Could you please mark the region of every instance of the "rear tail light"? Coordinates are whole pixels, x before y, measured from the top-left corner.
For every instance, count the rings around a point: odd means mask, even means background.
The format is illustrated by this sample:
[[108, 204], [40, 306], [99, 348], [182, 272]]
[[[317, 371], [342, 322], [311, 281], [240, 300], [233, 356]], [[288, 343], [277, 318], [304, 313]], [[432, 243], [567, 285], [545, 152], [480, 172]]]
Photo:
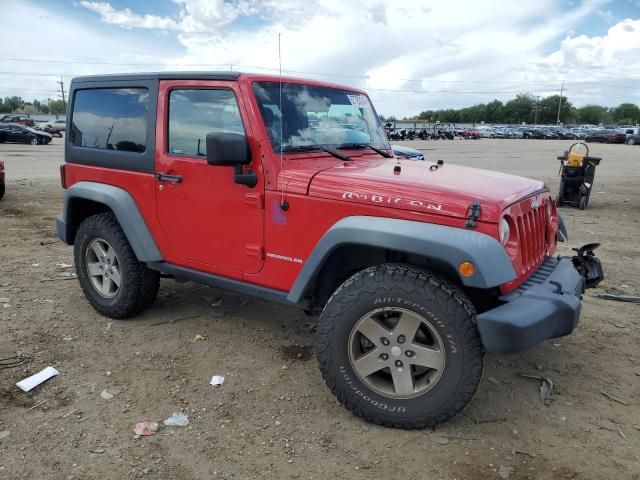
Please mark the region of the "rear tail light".
[[60, 165], [60, 175], [61, 185], [63, 189], [67, 189], [66, 173], [65, 164], [61, 164], [63, 165]]

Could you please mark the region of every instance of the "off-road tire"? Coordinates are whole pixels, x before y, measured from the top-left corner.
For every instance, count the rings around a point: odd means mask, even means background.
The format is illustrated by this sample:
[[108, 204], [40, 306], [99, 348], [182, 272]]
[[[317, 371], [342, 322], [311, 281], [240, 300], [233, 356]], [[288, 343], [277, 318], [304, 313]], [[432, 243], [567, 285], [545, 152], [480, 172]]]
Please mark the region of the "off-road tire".
[[[331, 391], [347, 409], [370, 422], [389, 427], [408, 429], [420, 429], [435, 426], [458, 414], [472, 398], [481, 379], [484, 363], [484, 351], [476, 325], [474, 306], [460, 289], [440, 276], [405, 264], [383, 264], [360, 271], [344, 282], [332, 295], [325, 306], [318, 323], [316, 337], [316, 354], [322, 375]], [[358, 321], [366, 314], [380, 307], [402, 308], [428, 318], [443, 340], [446, 362], [442, 375], [433, 388], [416, 397], [405, 399], [395, 399], [379, 394], [360, 379], [351, 365], [348, 350], [350, 333]]]
[[[125, 319], [133, 316], [150, 306], [154, 301], [158, 293], [160, 276], [159, 272], [148, 269], [143, 263], [139, 262], [115, 216], [111, 212], [97, 214], [86, 218], [79, 227], [74, 241], [74, 256], [77, 275], [81, 286], [86, 297], [93, 307], [100, 313], [113, 319]], [[105, 298], [98, 293], [94, 287], [88, 274], [85, 253], [90, 242], [97, 238], [104, 239], [112, 246], [117, 255], [120, 267], [121, 284], [114, 298]]]

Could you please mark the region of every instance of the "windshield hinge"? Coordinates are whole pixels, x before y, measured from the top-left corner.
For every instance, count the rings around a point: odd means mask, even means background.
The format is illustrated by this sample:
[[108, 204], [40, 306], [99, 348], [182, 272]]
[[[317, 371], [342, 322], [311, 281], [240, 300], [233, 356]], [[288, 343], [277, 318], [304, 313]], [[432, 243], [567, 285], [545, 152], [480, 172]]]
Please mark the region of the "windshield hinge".
[[476, 228], [476, 223], [481, 213], [481, 208], [480, 204], [477, 200], [473, 200], [470, 205], [467, 214], [467, 221], [465, 225], [466, 228]]

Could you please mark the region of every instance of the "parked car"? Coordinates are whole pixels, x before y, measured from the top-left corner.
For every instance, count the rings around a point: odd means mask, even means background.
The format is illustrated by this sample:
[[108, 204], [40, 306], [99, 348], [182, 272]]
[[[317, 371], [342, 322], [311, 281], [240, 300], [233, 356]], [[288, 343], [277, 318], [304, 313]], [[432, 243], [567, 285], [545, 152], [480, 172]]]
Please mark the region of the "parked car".
[[0, 162], [0, 199], [2, 199], [5, 193], [6, 188], [5, 187], [5, 167], [4, 163], [1, 159]]
[[504, 136], [502, 133], [490, 127], [486, 126], [480, 126], [475, 129], [480, 132], [480, 133], [483, 138], [503, 138]]
[[[315, 353], [322, 375], [339, 402], [355, 414], [382, 426], [411, 429], [432, 427], [458, 414], [472, 398], [482, 378], [485, 352], [520, 352], [547, 339], [568, 335], [579, 325], [582, 293], [602, 280], [601, 265], [588, 244], [574, 257], [556, 256], [557, 242], [568, 235], [547, 185], [539, 181], [448, 163], [397, 162], [368, 96], [363, 91], [311, 80], [244, 73], [211, 71], [112, 75], [73, 78], [70, 87], [70, 130], [65, 138], [65, 163], [60, 170], [65, 202], [56, 226], [60, 239], [73, 247], [78, 282], [90, 305], [100, 314], [117, 319], [133, 317], [154, 304], [162, 275], [181, 281], [195, 281], [318, 313]], [[334, 127], [346, 111], [368, 141], [345, 141], [345, 130]], [[319, 115], [328, 120], [320, 132], [309, 128], [308, 117]], [[245, 338], [247, 326], [236, 324], [230, 334]], [[289, 112], [282, 121], [273, 114], [274, 109]], [[282, 168], [282, 155], [287, 155], [287, 168]]]
[[523, 129], [522, 130], [523, 134], [523, 138], [544, 139], [545, 137], [544, 133], [541, 129], [537, 128], [525, 128]]
[[634, 135], [629, 135], [626, 141], [627, 144], [632, 145], [640, 145], [640, 134], [636, 134]]
[[573, 128], [569, 130], [575, 135], [575, 139], [581, 140], [586, 138], [584, 137], [586, 137], [588, 133], [586, 130], [579, 128]]
[[545, 139], [559, 139], [560, 137], [559, 133], [551, 129], [547, 128], [540, 128], [541, 133], [542, 132], [544, 140]]
[[33, 128], [18, 124], [4, 124], [0, 123], [0, 143], [8, 142], [21, 143], [27, 143], [32, 145], [45, 144], [51, 143], [52, 135], [46, 132], [40, 131]]
[[523, 130], [519, 130], [516, 128], [510, 128], [506, 130], [509, 132], [509, 138], [523, 138], [522, 131]]
[[627, 140], [627, 136], [625, 133], [614, 130], [606, 129], [602, 129], [592, 132], [586, 136], [585, 141], [588, 142], [611, 143], [625, 143]]
[[558, 127], [551, 130], [558, 134], [557, 135], [561, 139], [565, 139], [573, 140], [577, 139], [577, 137], [575, 133], [571, 130], [567, 128], [562, 127]]
[[462, 134], [463, 138], [468, 139], [478, 139], [482, 138], [482, 134], [479, 130], [472, 128], [468, 128], [463, 130]]
[[27, 116], [23, 115], [17, 115], [9, 114], [7, 115], [3, 115], [0, 119], [0, 123], [14, 123], [31, 127], [35, 126], [34, 120]]
[[57, 119], [55, 120], [51, 120], [47, 122], [43, 123], [39, 125], [41, 129], [49, 133], [55, 133], [62, 132], [66, 130], [66, 119]]
[[393, 152], [396, 157], [401, 159], [418, 160], [425, 160], [425, 156], [421, 151], [408, 147], [395, 145], [391, 145]]

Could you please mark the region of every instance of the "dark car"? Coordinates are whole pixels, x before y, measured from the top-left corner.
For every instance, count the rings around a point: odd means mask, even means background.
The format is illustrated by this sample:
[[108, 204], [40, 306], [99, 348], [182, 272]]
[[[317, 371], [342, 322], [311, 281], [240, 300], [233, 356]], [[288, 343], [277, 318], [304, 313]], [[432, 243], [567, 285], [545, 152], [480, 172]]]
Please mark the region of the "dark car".
[[545, 136], [542, 130], [537, 128], [528, 128], [522, 130], [523, 134], [523, 138], [543, 139]]
[[624, 143], [628, 140], [626, 134], [615, 130], [602, 129], [592, 132], [586, 136], [585, 141], [588, 142], [611, 143]]
[[0, 119], [0, 123], [14, 123], [31, 127], [35, 126], [34, 120], [24, 115], [14, 115], [11, 114], [7, 115], [3, 115]]
[[395, 145], [391, 145], [394, 154], [397, 158], [402, 159], [417, 160], [424, 161], [426, 156], [420, 151], [412, 148], [401, 146]]
[[52, 138], [51, 134], [18, 124], [8, 123], [10, 124], [4, 124], [0, 123], [0, 143], [8, 142], [23, 143], [34, 145], [43, 144], [47, 144], [51, 142]]
[[566, 128], [560, 128], [556, 130], [556, 131], [561, 139], [565, 139], [574, 140], [578, 138], [578, 137], [575, 132], [572, 131]]
[[627, 144], [632, 145], [640, 145], [640, 134], [635, 134], [637, 135], [629, 135], [626, 141]]
[[539, 129], [542, 133], [544, 139], [557, 139], [561, 138], [558, 132], [555, 131], [550, 129], [544, 128]]

